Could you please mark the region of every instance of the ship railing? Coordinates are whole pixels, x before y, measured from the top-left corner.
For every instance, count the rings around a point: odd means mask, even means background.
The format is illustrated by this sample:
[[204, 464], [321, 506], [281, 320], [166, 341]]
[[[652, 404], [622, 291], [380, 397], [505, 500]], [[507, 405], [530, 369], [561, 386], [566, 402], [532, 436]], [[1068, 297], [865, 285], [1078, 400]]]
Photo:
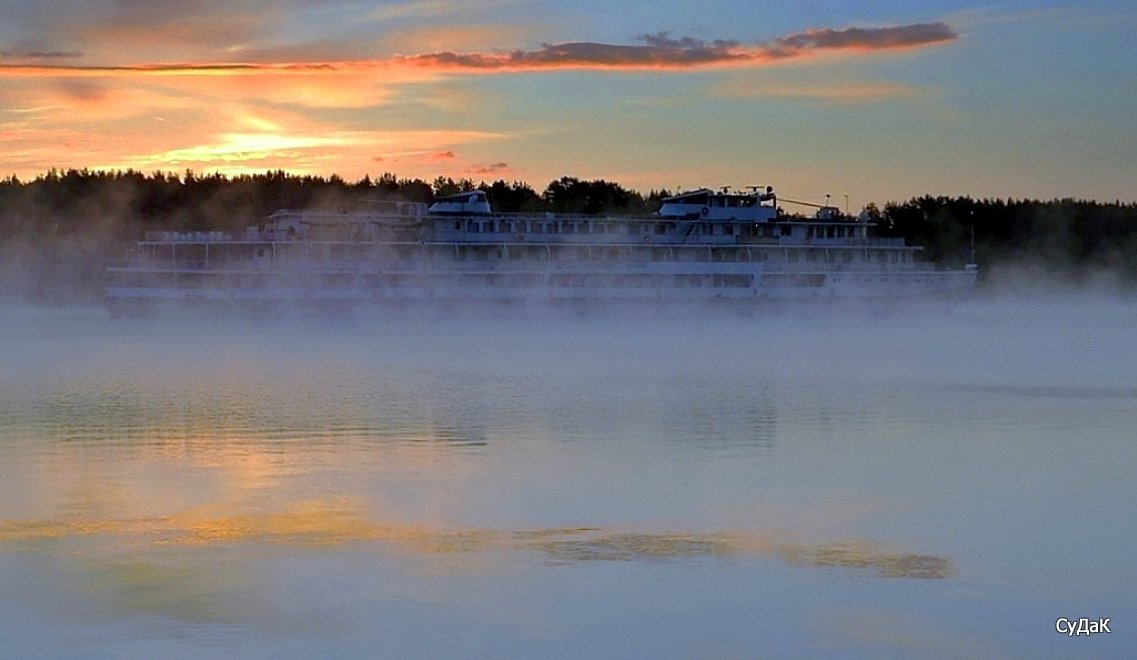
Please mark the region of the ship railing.
[[821, 248], [846, 248], [869, 247], [891, 247], [896, 248], [916, 246], [908, 246], [904, 238], [888, 237], [878, 237], [858, 238], [800, 237], [788, 236], [779, 241], [775, 241], [776, 244], [788, 246], [809, 246]]
[[109, 269], [154, 272], [190, 272], [203, 273], [248, 272], [312, 274], [369, 274], [387, 272], [507, 272], [539, 270], [552, 272], [586, 270], [593, 271], [626, 270], [630, 271], [675, 269], [724, 272], [751, 272], [759, 265], [767, 272], [848, 272], [852, 273], [921, 272], [959, 269], [923, 261], [897, 262], [789, 261], [779, 259], [760, 261], [671, 261], [564, 259], [462, 261], [410, 259], [343, 259], [312, 261], [301, 259], [211, 259], [207, 262], [200, 258], [140, 258], [115, 260], [107, 263]]
[[896, 237], [842, 238], [816, 237], [803, 240], [807, 244], [826, 246], [878, 247], [906, 247], [905, 238]]
[[230, 242], [239, 239], [239, 235], [228, 232], [215, 230], [207, 231], [159, 231], [151, 230], [144, 233], [144, 242], [181, 242], [194, 243], [217, 242]]

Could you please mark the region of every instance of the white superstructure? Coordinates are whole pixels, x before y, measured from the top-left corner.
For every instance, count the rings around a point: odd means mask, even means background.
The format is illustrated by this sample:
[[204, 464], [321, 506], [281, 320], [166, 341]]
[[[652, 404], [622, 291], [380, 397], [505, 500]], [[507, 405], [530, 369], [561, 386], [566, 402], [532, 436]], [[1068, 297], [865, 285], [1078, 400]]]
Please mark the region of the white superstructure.
[[346, 306], [405, 301], [545, 301], [732, 300], [740, 302], [811, 299], [842, 300], [956, 296], [972, 291], [977, 267], [946, 271], [915, 259], [920, 248], [906, 245], [903, 239], [872, 236], [869, 223], [846, 218], [833, 207], [821, 206], [813, 220], [781, 215], [772, 188], [755, 188], [747, 192], [696, 190], [664, 199], [659, 213], [647, 217], [493, 213], [483, 190], [438, 198], [431, 206], [407, 202], [380, 202], [363, 211], [340, 213], [279, 211], [238, 236], [219, 232], [149, 232], [128, 260], [109, 268], [105, 297], [112, 312], [138, 312], [160, 302], [209, 303], [254, 307], [285, 303]]

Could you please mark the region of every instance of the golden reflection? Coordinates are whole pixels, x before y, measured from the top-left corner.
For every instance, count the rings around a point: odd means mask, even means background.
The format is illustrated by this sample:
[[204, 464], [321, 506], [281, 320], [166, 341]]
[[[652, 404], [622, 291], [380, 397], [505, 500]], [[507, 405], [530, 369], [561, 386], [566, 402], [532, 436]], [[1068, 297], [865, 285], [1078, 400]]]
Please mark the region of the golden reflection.
[[830, 543], [813, 546], [781, 546], [779, 553], [792, 564], [848, 569], [883, 578], [929, 579], [950, 577], [954, 571], [950, 561], [944, 557], [889, 551], [880, 544], [860, 541], [856, 542]]
[[533, 543], [532, 547], [540, 550], [556, 561], [583, 561], [602, 560], [635, 561], [640, 560], [655, 561], [668, 559], [710, 556], [724, 557], [736, 554], [739, 549], [731, 545], [728, 538], [717, 535], [617, 533], [599, 530], [579, 538], [548, 538]]
[[792, 565], [824, 569], [839, 569], [866, 577], [912, 579], [940, 579], [952, 576], [955, 570], [948, 558], [893, 549], [877, 542], [849, 541], [814, 544], [789, 541], [772, 535], [719, 533], [664, 533], [612, 530], [594, 527], [578, 527], [509, 531], [489, 529], [441, 529], [422, 524], [377, 523], [362, 516], [358, 505], [347, 497], [294, 503], [280, 512], [229, 512], [223, 507], [192, 508], [173, 516], [144, 519], [112, 520], [0, 521], [0, 544], [19, 547], [83, 537], [110, 536], [121, 542], [166, 546], [218, 546], [241, 543], [292, 546], [337, 546], [349, 543], [373, 542], [417, 555], [468, 553], [483, 551], [540, 553], [551, 563], [570, 563], [594, 561], [629, 561], [652, 562], [712, 558], [779, 557]]

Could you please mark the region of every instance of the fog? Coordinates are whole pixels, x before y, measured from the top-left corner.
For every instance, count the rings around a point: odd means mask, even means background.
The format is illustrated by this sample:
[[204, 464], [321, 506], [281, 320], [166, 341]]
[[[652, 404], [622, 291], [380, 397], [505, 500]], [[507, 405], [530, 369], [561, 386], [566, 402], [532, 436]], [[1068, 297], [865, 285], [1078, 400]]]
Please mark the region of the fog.
[[621, 307], [378, 308], [341, 316], [111, 318], [101, 307], [8, 305], [0, 310], [0, 480], [0, 636], [19, 653], [59, 656], [410, 657], [441, 655], [472, 657], [895, 656], [1055, 655], [1056, 642], [1088, 641], [1104, 655], [1119, 654], [1132, 636], [1071, 640], [1052, 632], [1057, 616], [1129, 616], [1136, 525], [1100, 504], [1131, 501], [1137, 413], [1136, 303], [1108, 292], [1046, 295], [1007, 290], [948, 305], [862, 309]]
[[44, 345], [69, 352], [70, 362], [58, 362], [54, 368], [73, 371], [85, 364], [131, 364], [170, 379], [235, 363], [273, 366], [326, 364], [346, 368], [387, 363], [459, 370], [486, 375], [530, 375], [546, 373], [628, 372], [649, 374], [705, 370], [716, 373], [759, 371], [773, 377], [792, 378], [797, 374], [839, 380], [918, 379], [922, 381], [1058, 384], [1079, 383], [1124, 384], [1131, 378], [1129, 341], [1137, 301], [1106, 293], [1018, 294], [1007, 288], [960, 302], [896, 306], [756, 306], [752, 309], [708, 306], [597, 305], [566, 308], [485, 305], [477, 308], [380, 307], [332, 316], [298, 310], [263, 319], [232, 315], [175, 314], [138, 319], [114, 319], [97, 306], [0, 306], [0, 334], [4, 339], [5, 377], [21, 379], [19, 364], [41, 368], [55, 362], [60, 353], [40, 354]]

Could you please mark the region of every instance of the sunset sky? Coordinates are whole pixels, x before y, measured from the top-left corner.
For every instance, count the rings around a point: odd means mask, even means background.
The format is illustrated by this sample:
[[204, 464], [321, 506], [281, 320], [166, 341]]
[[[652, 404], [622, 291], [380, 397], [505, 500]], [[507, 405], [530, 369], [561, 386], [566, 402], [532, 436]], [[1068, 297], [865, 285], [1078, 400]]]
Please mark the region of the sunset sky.
[[355, 180], [391, 171], [402, 177], [524, 180], [539, 190], [562, 175], [613, 180], [637, 189], [769, 184], [792, 197], [862, 205], [929, 193], [980, 197], [1137, 199], [1137, 6], [1123, 1], [1003, 2], [864, 0], [860, 2], [777, 2], [641, 0], [557, 2], [550, 0], [417, 0], [378, 2], [339, 0], [55, 0], [43, 3], [0, 0], [0, 176], [34, 177], [53, 167], [237, 174], [275, 169]]

